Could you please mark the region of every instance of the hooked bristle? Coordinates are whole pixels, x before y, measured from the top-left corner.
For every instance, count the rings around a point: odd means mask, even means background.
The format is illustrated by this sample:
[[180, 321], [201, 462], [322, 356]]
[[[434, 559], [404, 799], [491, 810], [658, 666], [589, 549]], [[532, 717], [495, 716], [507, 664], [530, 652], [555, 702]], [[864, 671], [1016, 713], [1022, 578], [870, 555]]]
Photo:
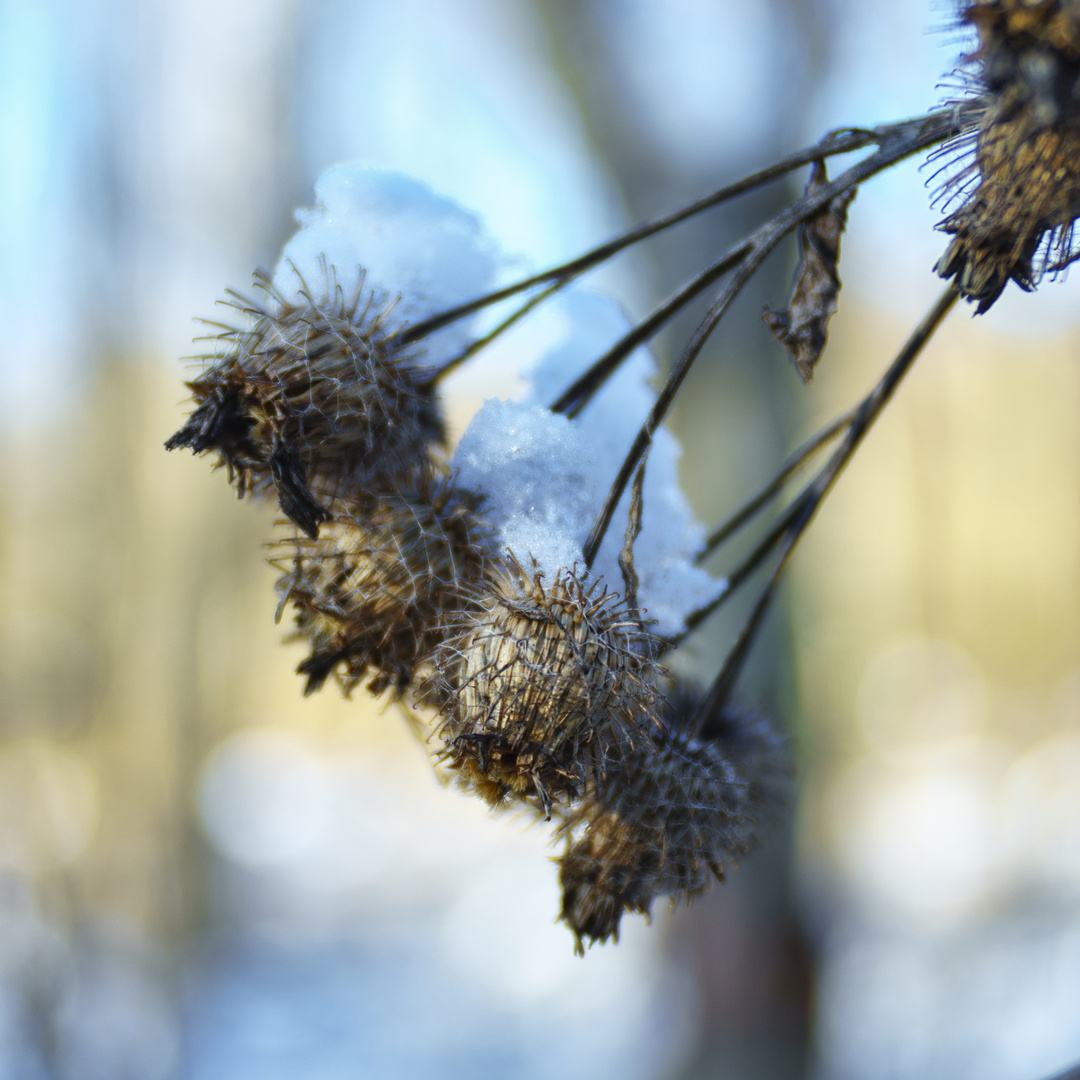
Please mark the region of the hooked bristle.
[[656, 641], [623, 604], [596, 584], [586, 587], [575, 570], [563, 568], [548, 586], [539, 570], [530, 576], [512, 556], [507, 567], [492, 579], [456, 635], [438, 650], [429, 696], [440, 703], [443, 720], [438, 732], [445, 746], [444, 760], [492, 806], [510, 799], [533, 800], [548, 818], [556, 801], [574, 799], [586, 777], [604, 766], [608, 758], [648, 742], [657, 729], [655, 684], [663, 671], [655, 661]]
[[363, 297], [362, 284], [350, 301], [328, 286], [326, 298], [316, 300], [306, 291], [300, 303], [287, 302], [264, 277], [256, 276], [269, 301], [263, 306], [237, 299], [232, 305], [255, 320], [249, 330], [224, 330], [217, 339], [227, 350], [190, 384], [196, 407], [186, 424], [165, 444], [168, 450], [187, 446], [197, 453], [216, 450], [240, 496], [253, 491], [276, 491], [283, 512], [313, 538], [339, 499], [413, 486], [430, 467], [431, 448], [444, 440], [443, 424], [432, 386], [410, 352], [397, 346], [388, 325], [392, 305], [376, 308], [374, 293]]
[[976, 0], [961, 7], [961, 20], [977, 29], [980, 47], [965, 62], [974, 69], [980, 104], [972, 161], [945, 185], [966, 190], [962, 204], [937, 226], [955, 237], [935, 268], [942, 277], [955, 279], [962, 296], [977, 302], [980, 314], [990, 308], [1011, 279], [1027, 291], [1034, 287], [1044, 273], [1060, 271], [1080, 254], [1073, 245], [1074, 222], [1080, 210], [1080, 82], [1080, 0]]
[[702, 738], [683, 727], [691, 710], [673, 716], [653, 748], [638, 747], [599, 776], [559, 829], [567, 837], [567, 849], [559, 861], [563, 898], [560, 916], [574, 933], [577, 952], [582, 953], [585, 945], [617, 938], [621, 916], [626, 913], [648, 914], [655, 897], [687, 900], [705, 891], [713, 878], [722, 881], [729, 864], [753, 848], [761, 819], [778, 800], [781, 784], [777, 762], [781, 741], [761, 716], [728, 707], [716, 737]]

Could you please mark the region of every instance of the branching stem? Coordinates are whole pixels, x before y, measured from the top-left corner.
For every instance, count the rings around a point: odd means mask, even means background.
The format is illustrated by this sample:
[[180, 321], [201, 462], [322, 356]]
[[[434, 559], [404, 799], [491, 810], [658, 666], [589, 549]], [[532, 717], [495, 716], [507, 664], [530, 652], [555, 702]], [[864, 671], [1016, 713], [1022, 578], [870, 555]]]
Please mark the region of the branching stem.
[[950, 129], [931, 128], [928, 135], [925, 120], [916, 130], [883, 142], [879, 149], [832, 181], [808, 193], [767, 222], [728, 252], [722, 261], [729, 260], [738, 268], [697, 328], [669, 375], [622, 465], [584, 547], [584, 559], [587, 566], [592, 566], [616, 508], [639, 461], [651, 442], [653, 434], [668, 412], [682, 383], [707, 340], [742, 289], [777, 245], [803, 222], [817, 214], [837, 196], [854, 188], [860, 183], [947, 136]]
[[[717, 722], [781, 577], [800, 539], [824, 499], [926, 344], [958, 299], [959, 293], [954, 283], [950, 283], [913, 333], [874, 389], [859, 405], [848, 427], [842, 444], [784, 515], [781, 522], [770, 534], [774, 545], [779, 544], [781, 554], [710, 690], [700, 704], [694, 718], [694, 727], [702, 737], [710, 737], [711, 725]], [[722, 596], [729, 596], [733, 590], [729, 587]]]
[[696, 560], [700, 565], [729, 538], [755, 517], [774, 498], [779, 494], [787, 480], [818, 450], [836, 437], [848, 427], [857, 412], [857, 407], [843, 414], [813, 436], [789, 456], [774, 479], [770, 483], [713, 531]]
[[450, 324], [538, 285], [557, 283], [560, 288], [582, 274], [631, 246], [735, 197], [771, 182], [811, 162], [876, 145], [881, 148], [915, 142], [912, 152], [955, 137], [968, 127], [967, 113], [974, 106], [965, 104], [931, 112], [919, 117], [869, 128], [840, 129], [827, 135], [817, 143], [731, 184], [725, 186], [678, 210], [641, 224], [574, 259], [405, 327], [398, 333], [398, 341], [403, 345], [415, 342]]

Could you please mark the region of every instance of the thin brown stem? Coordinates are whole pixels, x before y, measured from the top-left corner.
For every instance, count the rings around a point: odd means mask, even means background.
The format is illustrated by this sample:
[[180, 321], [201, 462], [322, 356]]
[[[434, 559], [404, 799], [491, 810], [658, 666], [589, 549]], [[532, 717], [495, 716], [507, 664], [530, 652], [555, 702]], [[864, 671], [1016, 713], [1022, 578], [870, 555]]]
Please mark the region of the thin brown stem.
[[746, 248], [740, 247], [717, 260], [659, 306], [651, 315], [636, 326], [587, 369], [550, 407], [553, 413], [565, 413], [571, 418], [576, 418], [586, 406], [593, 395], [632, 351], [655, 335], [676, 312], [737, 265], [746, 255]]
[[836, 437], [849, 425], [857, 410], [857, 406], [843, 414], [813, 436], [789, 456], [778, 473], [770, 483], [719, 526], [710, 535], [696, 561], [700, 564], [745, 524], [756, 516], [783, 488], [786, 482], [816, 451]]
[[967, 115], [970, 105], [934, 111], [919, 117], [870, 128], [841, 129], [826, 136], [817, 143], [731, 184], [727, 185], [680, 209], [639, 225], [576, 258], [403, 328], [396, 337], [402, 345], [415, 342], [454, 322], [537, 285], [556, 281], [561, 287], [583, 273], [637, 243], [737, 196], [773, 181], [810, 162], [876, 145], [882, 147], [915, 140], [920, 149], [956, 136], [968, 126]]
[[538, 292], [483, 337], [473, 341], [457, 355], [435, 370], [427, 385], [436, 386], [463, 363], [482, 349], [555, 293], [562, 286], [558, 282]]
[[[649, 415], [642, 426], [611, 488], [585, 545], [583, 554], [586, 565], [592, 566], [617, 505], [642, 455], [651, 443], [652, 435], [666, 415], [682, 383], [704, 345], [725, 313], [746, 284], [777, 245], [802, 222], [815, 215], [838, 195], [848, 191], [867, 179], [931, 144], [924, 132], [918, 131], [908, 137], [891, 141], [832, 181], [806, 194], [729, 251], [725, 257], [734, 259], [739, 267], [695, 331], [681, 356], [672, 369]], [[936, 139], [944, 136], [939, 132], [935, 132]]]
[[730, 598], [746, 580], [751, 577], [788, 533], [798, 519], [807, 499], [808, 492], [804, 490], [787, 508], [766, 535], [733, 571], [723, 579], [723, 589], [710, 602], [687, 617], [684, 631], [670, 642], [673, 646], [679, 644]]
[[792, 506], [777, 563], [710, 690], [697, 709], [692, 725], [702, 737], [710, 737], [763, 619], [780, 579], [790, 560], [798, 543], [821, 504], [924, 347], [958, 299], [959, 293], [955, 283], [950, 283], [916, 329], [877, 385], [859, 406], [841, 445]]

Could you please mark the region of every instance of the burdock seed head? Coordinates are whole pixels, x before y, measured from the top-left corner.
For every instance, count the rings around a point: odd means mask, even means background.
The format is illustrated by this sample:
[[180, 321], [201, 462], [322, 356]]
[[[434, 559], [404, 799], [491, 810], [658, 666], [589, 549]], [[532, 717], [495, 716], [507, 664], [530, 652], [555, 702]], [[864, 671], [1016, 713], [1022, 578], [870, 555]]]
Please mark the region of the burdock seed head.
[[355, 294], [346, 298], [328, 270], [326, 290], [314, 293], [305, 287], [297, 303], [286, 301], [262, 274], [255, 279], [267, 298], [264, 305], [238, 299], [229, 303], [255, 321], [248, 329], [225, 328], [216, 341], [226, 350], [214, 356], [201, 377], [189, 383], [197, 406], [187, 422], [166, 444], [168, 449], [187, 446], [197, 453], [216, 449], [241, 497], [247, 492], [276, 490], [283, 512], [312, 538], [328, 518], [335, 498], [412, 486], [429, 466], [430, 447], [445, 437], [435, 394], [415, 356], [395, 345], [389, 322], [392, 305], [380, 304], [373, 293], [364, 293], [362, 275]]
[[492, 806], [513, 798], [536, 802], [548, 818], [554, 800], [574, 798], [586, 777], [604, 769], [608, 759], [647, 744], [657, 729], [655, 683], [662, 670], [655, 661], [655, 641], [621, 602], [597, 583], [587, 587], [575, 569], [561, 569], [549, 584], [536, 568], [530, 576], [514, 558], [477, 595], [477, 608], [464, 619], [458, 634], [438, 650], [430, 696], [439, 702], [444, 719], [439, 729], [446, 762]]
[[972, 158], [943, 188], [949, 202], [962, 197], [962, 202], [938, 227], [955, 237], [935, 269], [945, 278], [954, 278], [962, 295], [977, 302], [979, 313], [989, 309], [1010, 279], [1029, 291], [1045, 272], [1061, 270], [1078, 256], [1073, 243], [1074, 221], [1080, 213], [1080, 10], [1080, 0], [976, 0], [961, 6], [961, 19], [977, 29], [980, 47], [966, 61], [983, 107], [977, 129], [944, 152], [974, 144]]
[[493, 532], [483, 524], [478, 496], [444, 481], [441, 485], [425, 482], [410, 492], [373, 497], [361, 506], [337, 510], [313, 539], [299, 534], [284, 542], [291, 550], [291, 558], [275, 560], [284, 573], [278, 584], [282, 603], [293, 602], [299, 634], [311, 643], [311, 653], [297, 668], [306, 678], [305, 693], [316, 691], [335, 672], [347, 693], [365, 677], [373, 694], [389, 688], [401, 694], [449, 633], [448, 629], [471, 603], [475, 590], [491, 573], [495, 562]]
[[577, 952], [584, 952], [584, 944], [616, 938], [623, 913], [648, 914], [656, 896], [671, 896], [672, 903], [701, 894], [713, 878], [722, 881], [727, 867], [755, 845], [757, 827], [779, 797], [785, 768], [782, 742], [762, 716], [728, 706], [717, 736], [704, 740], [684, 727], [691, 710], [678, 701], [669, 711], [669, 723], [652, 750], [641, 746], [598, 776], [559, 829], [567, 838], [567, 849], [559, 861], [563, 898], [560, 916], [575, 934]]

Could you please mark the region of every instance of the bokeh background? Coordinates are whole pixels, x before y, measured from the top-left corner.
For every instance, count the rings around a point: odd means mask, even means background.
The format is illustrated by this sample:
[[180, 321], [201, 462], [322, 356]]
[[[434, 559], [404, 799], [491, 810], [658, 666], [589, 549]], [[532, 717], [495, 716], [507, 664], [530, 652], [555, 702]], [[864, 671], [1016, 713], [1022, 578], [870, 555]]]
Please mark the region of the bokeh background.
[[[790, 0], [0, 0], [0, 727], [0, 1080], [272, 1080], [277, 1077], [750, 1078], [1035, 1080], [1080, 1058], [1080, 330], [1075, 282], [1046, 282], [1035, 295], [1007, 294], [986, 317], [955, 311], [839, 484], [805, 542], [741, 688], [790, 732], [797, 774], [786, 813], [730, 882], [688, 908], [627, 922], [622, 942], [575, 957], [557, 913], [556, 872], [545, 832], [439, 787], [405, 716], [333, 690], [303, 700], [264, 558], [274, 509], [237, 502], [205, 462], [161, 450], [185, 414], [182, 357], [227, 286], [245, 288], [255, 267], [271, 267], [323, 168], [350, 159], [410, 172], [480, 214], [506, 255], [507, 274], [567, 258], [636, 220], [673, 207], [834, 128], [912, 116], [950, 96], [942, 82], [963, 47], [952, 4]], [[818, 379], [806, 390], [759, 321], [760, 305], [785, 300], [795, 252], [776, 256], [726, 322], [676, 408], [686, 484], [704, 521], [717, 521], [767, 478], [790, 447], [866, 392], [941, 286], [930, 270], [942, 246], [919, 161], [870, 183], [852, 205], [841, 267], [846, 289]], [[638, 315], [796, 192], [801, 176], [662, 237], [592, 279]], [[448, 390], [459, 430], [486, 392], [514, 392], [514, 372], [546, 343], [542, 318], [469, 366]], [[715, 671], [741, 615], [738, 605], [686, 645], [678, 664], [703, 679]], [[689, 315], [657, 340], [665, 363], [687, 332]]]

